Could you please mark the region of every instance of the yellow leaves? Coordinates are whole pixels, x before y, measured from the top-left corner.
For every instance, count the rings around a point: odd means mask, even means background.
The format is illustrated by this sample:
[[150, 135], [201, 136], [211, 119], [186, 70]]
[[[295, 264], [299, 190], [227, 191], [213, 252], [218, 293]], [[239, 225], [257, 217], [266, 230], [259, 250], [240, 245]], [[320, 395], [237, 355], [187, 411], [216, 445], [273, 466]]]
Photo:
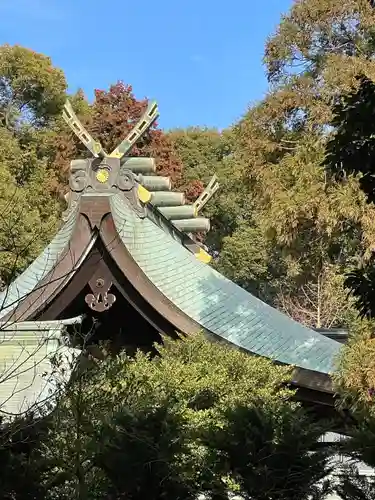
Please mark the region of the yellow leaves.
[[375, 339], [365, 338], [349, 345], [344, 348], [339, 369], [335, 376], [335, 382], [341, 392], [350, 394], [353, 399], [371, 409], [373, 405], [367, 406], [374, 401], [375, 391]]
[[369, 215], [369, 208], [358, 185], [358, 180], [351, 177], [347, 179], [345, 183], [335, 183], [328, 178], [324, 170], [320, 165], [324, 154], [324, 143], [307, 135], [296, 142], [295, 150], [286, 154], [276, 163], [266, 164], [260, 169], [256, 170], [257, 187], [256, 210], [256, 218], [267, 233], [272, 229], [277, 236], [278, 243], [284, 245], [293, 245], [293, 241], [305, 231], [309, 234], [319, 236], [325, 239], [338, 235], [357, 225], [363, 224], [363, 243], [372, 245], [374, 241], [375, 221], [373, 217]]
[[258, 181], [265, 196], [265, 201], [262, 212], [264, 224], [267, 220], [273, 225], [281, 238], [286, 238], [297, 229], [303, 220], [313, 220], [326, 202], [326, 198], [324, 190], [324, 172], [314, 163], [305, 163], [303, 145], [295, 154], [288, 154], [277, 164], [266, 168], [259, 174]]
[[372, 79], [375, 75], [375, 63], [374, 61], [363, 56], [355, 56], [344, 54], [327, 54], [326, 57], [325, 63], [322, 69], [322, 77], [324, 80], [323, 95], [327, 104], [330, 102], [330, 97], [348, 92], [354, 87], [358, 86], [358, 81], [355, 77], [362, 73]]
[[[267, 42], [265, 54], [265, 61], [267, 65], [270, 78], [277, 81], [286, 78], [293, 73], [320, 70], [322, 61], [328, 54], [347, 54], [352, 53], [361, 48], [368, 32], [375, 25], [375, 18], [374, 11], [367, 0], [349, 0], [345, 2], [338, 0], [301, 0], [295, 2], [288, 14], [284, 16], [276, 32]], [[294, 71], [290, 71], [292, 67]]]

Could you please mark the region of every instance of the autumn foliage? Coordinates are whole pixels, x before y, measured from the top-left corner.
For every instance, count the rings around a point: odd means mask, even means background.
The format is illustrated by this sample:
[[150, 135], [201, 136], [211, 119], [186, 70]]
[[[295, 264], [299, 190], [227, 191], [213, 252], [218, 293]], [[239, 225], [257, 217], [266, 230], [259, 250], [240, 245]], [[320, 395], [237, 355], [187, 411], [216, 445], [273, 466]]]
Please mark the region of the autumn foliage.
[[[134, 96], [132, 86], [119, 82], [111, 86], [109, 90], [95, 90], [95, 99], [91, 106], [87, 104], [82, 93], [78, 93], [72, 100], [74, 108], [82, 122], [95, 139], [100, 141], [106, 151], [111, 152], [125, 137], [136, 124], [144, 112], [148, 103], [147, 99], [139, 100]], [[194, 199], [204, 190], [201, 181], [193, 181], [187, 184], [183, 182], [182, 173], [183, 165], [168, 135], [158, 128], [156, 121], [150, 129], [131, 150], [131, 156], [138, 156], [155, 157], [156, 161], [158, 174], [170, 177], [172, 181], [173, 189], [182, 189], [190, 199]], [[56, 153], [53, 163], [57, 181], [55, 187], [58, 192], [62, 192], [66, 190], [70, 159], [86, 156], [85, 150], [65, 125], [61, 124], [61, 132], [55, 140]]]

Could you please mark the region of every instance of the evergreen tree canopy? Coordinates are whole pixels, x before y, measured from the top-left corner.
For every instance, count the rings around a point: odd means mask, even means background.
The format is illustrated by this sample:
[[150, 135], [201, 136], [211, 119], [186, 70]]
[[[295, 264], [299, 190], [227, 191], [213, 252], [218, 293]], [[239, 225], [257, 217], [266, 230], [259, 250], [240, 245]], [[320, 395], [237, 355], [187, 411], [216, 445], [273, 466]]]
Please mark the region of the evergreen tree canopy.
[[55, 415], [49, 438], [44, 445], [44, 455], [52, 463], [57, 464], [54, 474], [67, 479], [54, 493], [60, 498], [72, 498], [76, 491], [96, 492], [97, 498], [162, 499], [177, 498], [193, 500], [202, 492], [209, 498], [225, 499], [229, 491], [238, 492], [245, 498], [300, 500], [309, 498], [330, 471], [329, 458], [331, 451], [317, 445], [318, 438], [325, 430], [324, 425], [315, 425], [292, 399], [294, 393], [287, 385], [292, 373], [288, 367], [275, 366], [268, 360], [253, 357], [227, 346], [206, 340], [202, 335], [194, 335], [188, 338], [176, 340], [164, 339], [164, 346], [158, 346], [159, 355], [152, 359], [139, 352], [133, 360], [124, 355], [96, 363], [64, 391], [65, 395]]

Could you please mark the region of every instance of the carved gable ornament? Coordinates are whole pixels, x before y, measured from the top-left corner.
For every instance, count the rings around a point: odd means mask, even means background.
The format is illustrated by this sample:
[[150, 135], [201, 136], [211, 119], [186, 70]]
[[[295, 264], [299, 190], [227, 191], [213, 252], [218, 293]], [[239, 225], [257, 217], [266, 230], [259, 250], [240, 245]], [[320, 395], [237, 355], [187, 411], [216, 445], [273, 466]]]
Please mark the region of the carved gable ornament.
[[148, 193], [141, 185], [137, 175], [126, 167], [126, 155], [137, 141], [151, 126], [158, 116], [158, 107], [155, 101], [150, 103], [146, 111], [136, 125], [122, 142], [108, 155], [99, 142], [95, 141], [79, 121], [68, 100], [64, 107], [63, 118], [75, 134], [92, 154], [92, 158], [75, 160], [71, 161], [69, 185], [70, 191], [67, 196], [68, 208], [63, 215], [63, 220], [67, 219], [71, 211], [76, 208], [82, 195], [88, 194], [105, 196], [114, 193], [121, 192], [137, 214], [141, 217], [145, 217], [145, 208], [143, 204], [149, 200]]

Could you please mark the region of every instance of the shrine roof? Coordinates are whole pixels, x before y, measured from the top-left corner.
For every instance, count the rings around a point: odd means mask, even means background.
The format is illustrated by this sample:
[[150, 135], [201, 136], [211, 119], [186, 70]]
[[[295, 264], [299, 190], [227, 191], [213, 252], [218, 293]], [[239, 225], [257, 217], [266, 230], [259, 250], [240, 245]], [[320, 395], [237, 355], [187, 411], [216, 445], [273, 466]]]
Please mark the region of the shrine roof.
[[[62, 342], [62, 337], [68, 326], [81, 325], [82, 316], [64, 320], [46, 321], [29, 321], [14, 323], [0, 323], [0, 415], [6, 417], [22, 414], [31, 409], [37, 411], [43, 408], [47, 400], [51, 404], [54, 392], [57, 388], [56, 384], [57, 380], [54, 374], [54, 367], [50, 359], [59, 354], [66, 378], [70, 375], [70, 361], [78, 355], [78, 351]], [[61, 379], [63, 373], [60, 369], [58, 378]]]
[[133, 258], [152, 283], [171, 301], [181, 310], [205, 329], [237, 346], [255, 354], [267, 357], [279, 362], [322, 373], [329, 374], [334, 370], [336, 357], [341, 347], [339, 343], [293, 320], [279, 311], [266, 304], [222, 275], [210, 266], [202, 262], [167, 233], [148, 218], [140, 219], [123, 200], [118, 194], [110, 198], [112, 213], [118, 234]]
[[5, 290], [0, 293], [0, 319], [5, 316], [16, 307], [19, 302], [30, 294], [37, 286], [39, 282], [43, 280], [53, 268], [58, 261], [61, 255], [68, 246], [76, 223], [77, 210], [72, 210], [67, 219], [49, 245], [44, 250], [30, 265], [26, 270], [17, 277], [13, 281]]
[[[147, 117], [149, 124], [156, 114], [155, 107], [151, 106], [133, 132], [108, 156], [82, 127], [71, 109], [67, 107], [69, 114], [67, 120], [76, 123], [76, 130], [81, 127], [79, 136], [96, 158], [72, 161], [68, 210], [64, 215], [65, 223], [47, 248], [0, 296], [0, 320], [9, 313], [51, 273], [64, 252], [69, 249], [73, 233], [77, 227], [78, 214], [84, 214], [90, 221], [92, 234], [99, 235], [101, 222], [107, 213], [97, 216], [98, 199], [105, 198], [118, 236], [133, 260], [152, 285], [180, 311], [202, 329], [248, 352], [311, 371], [326, 375], [334, 371], [336, 358], [341, 347], [338, 342], [300, 324], [268, 305], [223, 276], [207, 263], [210, 257], [191, 237], [191, 233], [209, 230], [209, 219], [197, 217], [199, 210], [217, 188], [215, 181], [211, 185], [211, 191], [206, 191], [194, 205], [184, 205], [183, 193], [170, 192], [171, 183], [168, 178], [143, 174], [155, 172], [154, 160], [147, 158], [127, 158], [123, 156], [145, 128], [144, 123]], [[87, 200], [89, 208], [81, 208]]]

